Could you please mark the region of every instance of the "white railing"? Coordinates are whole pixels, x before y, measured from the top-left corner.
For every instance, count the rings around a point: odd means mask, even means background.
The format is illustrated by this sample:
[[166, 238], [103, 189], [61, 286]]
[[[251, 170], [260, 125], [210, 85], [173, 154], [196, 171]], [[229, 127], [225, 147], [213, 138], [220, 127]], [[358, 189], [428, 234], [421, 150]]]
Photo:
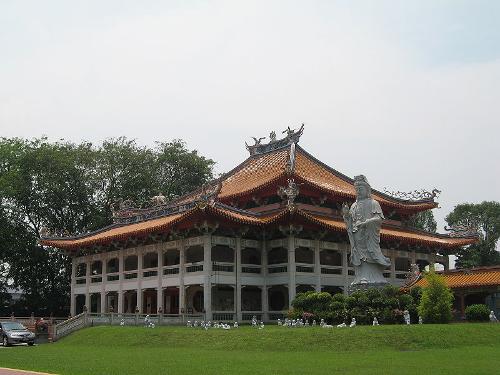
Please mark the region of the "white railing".
[[87, 313], [82, 313], [75, 316], [65, 321], [54, 326], [53, 336], [53, 340], [57, 340], [65, 336], [66, 336], [75, 331], [85, 327], [88, 325], [86, 317]]

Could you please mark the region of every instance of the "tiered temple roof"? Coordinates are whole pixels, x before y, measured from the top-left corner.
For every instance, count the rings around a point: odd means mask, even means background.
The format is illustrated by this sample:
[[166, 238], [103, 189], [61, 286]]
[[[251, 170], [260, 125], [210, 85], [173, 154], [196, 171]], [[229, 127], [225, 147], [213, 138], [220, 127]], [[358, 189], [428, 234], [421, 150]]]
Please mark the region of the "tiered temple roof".
[[[262, 144], [257, 140], [255, 146], [247, 146], [251, 156], [228, 173], [198, 189], [169, 203], [163, 202], [153, 207], [141, 209], [125, 209], [115, 214], [115, 223], [98, 231], [77, 236], [60, 238], [42, 238], [42, 244], [71, 251], [120, 242], [126, 245], [128, 241], [134, 243], [139, 238], [168, 234], [208, 220], [234, 225], [267, 228], [276, 224], [298, 223], [307, 227], [327, 230], [345, 235], [347, 231], [339, 211], [343, 202], [353, 203], [356, 196], [353, 180], [318, 160], [297, 145], [303, 128], [295, 132], [289, 129], [287, 137], [277, 141], [274, 136], [268, 144]], [[419, 212], [437, 207], [434, 194], [429, 193], [417, 200], [406, 200], [395, 197], [372, 189], [372, 195], [381, 205], [388, 219], [383, 223], [380, 240], [395, 243], [402, 243], [433, 248], [442, 252], [454, 253], [459, 247], [476, 242], [476, 237], [454, 237], [411, 229], [404, 224], [404, 220]]]

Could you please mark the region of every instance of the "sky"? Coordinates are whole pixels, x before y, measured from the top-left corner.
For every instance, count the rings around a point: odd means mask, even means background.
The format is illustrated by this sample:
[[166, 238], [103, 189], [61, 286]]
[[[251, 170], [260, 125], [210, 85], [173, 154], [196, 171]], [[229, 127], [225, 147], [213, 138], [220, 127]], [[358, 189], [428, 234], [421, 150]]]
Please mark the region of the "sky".
[[48, 137], [53, 140], [90, 141], [98, 143], [107, 138], [125, 136], [150, 147], [157, 141], [184, 139], [189, 147], [217, 161], [216, 173], [228, 171], [249, 156], [243, 143], [253, 136], [261, 137], [306, 123], [300, 145], [322, 161], [349, 176], [365, 174], [373, 188], [406, 191], [437, 188], [442, 191], [435, 214], [439, 231], [443, 232], [444, 218], [458, 203], [500, 200], [500, 0], [344, 1], [43, 1], [1, 0], [0, 5], [0, 137]]

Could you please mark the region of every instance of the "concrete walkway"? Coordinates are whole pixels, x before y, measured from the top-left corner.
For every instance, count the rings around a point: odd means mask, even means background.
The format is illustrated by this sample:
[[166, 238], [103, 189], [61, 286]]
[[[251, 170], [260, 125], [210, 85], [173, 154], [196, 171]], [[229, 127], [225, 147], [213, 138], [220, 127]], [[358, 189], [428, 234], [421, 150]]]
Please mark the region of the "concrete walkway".
[[0, 375], [36, 375], [34, 374], [43, 375], [54, 375], [52, 374], [43, 373], [39, 372], [36, 372], [21, 370], [6, 368], [0, 368]]

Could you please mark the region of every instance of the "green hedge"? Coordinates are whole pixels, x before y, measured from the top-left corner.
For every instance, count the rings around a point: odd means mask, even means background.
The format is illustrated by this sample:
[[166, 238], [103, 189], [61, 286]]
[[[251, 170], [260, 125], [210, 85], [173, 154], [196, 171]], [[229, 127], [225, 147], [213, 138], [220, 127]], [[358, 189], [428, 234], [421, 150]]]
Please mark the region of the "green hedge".
[[487, 306], [483, 304], [475, 304], [468, 306], [465, 310], [465, 315], [467, 320], [470, 321], [488, 321], [490, 312]]
[[303, 318], [310, 320], [315, 319], [318, 321], [323, 319], [330, 324], [339, 324], [343, 322], [348, 323], [355, 317], [358, 324], [371, 324], [375, 316], [381, 324], [392, 324], [403, 323], [403, 312], [407, 309], [410, 313], [411, 319], [414, 324], [418, 322], [417, 306], [420, 298], [421, 292], [419, 288], [413, 288], [410, 293], [402, 292], [396, 287], [392, 286], [388, 286], [382, 289], [370, 289], [366, 291], [357, 291], [348, 296], [341, 294], [331, 295], [325, 292], [313, 292], [299, 293], [292, 302], [292, 308], [288, 313], [288, 317], [292, 319]]

